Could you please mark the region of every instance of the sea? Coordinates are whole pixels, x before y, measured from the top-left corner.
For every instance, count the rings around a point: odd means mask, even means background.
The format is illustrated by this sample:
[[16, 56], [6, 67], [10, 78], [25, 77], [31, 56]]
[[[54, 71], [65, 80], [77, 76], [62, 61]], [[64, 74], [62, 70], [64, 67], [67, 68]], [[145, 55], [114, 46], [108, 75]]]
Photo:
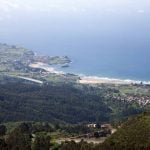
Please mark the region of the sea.
[[140, 16], [104, 16], [100, 18], [99, 16], [78, 16], [72, 18], [67, 16], [55, 16], [55, 18], [45, 15], [36, 17], [32, 17], [28, 14], [19, 20], [19, 16], [8, 21], [4, 22], [0, 24], [0, 42], [9, 44], [14, 45], [19, 45], [34, 51], [40, 55], [59, 56], [68, 56], [72, 62], [68, 68], [63, 68], [59, 67], [58, 70], [63, 71], [67, 73], [73, 73], [81, 75], [113, 78], [122, 79], [126, 79], [146, 81], [150, 81], [150, 22], [149, 15]]

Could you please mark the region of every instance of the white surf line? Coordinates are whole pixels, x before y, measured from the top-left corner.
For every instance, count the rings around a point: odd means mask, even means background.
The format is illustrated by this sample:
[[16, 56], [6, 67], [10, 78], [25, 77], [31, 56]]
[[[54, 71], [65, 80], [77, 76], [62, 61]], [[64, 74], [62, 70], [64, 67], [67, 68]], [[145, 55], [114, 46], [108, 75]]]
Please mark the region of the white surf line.
[[38, 80], [31, 78], [20, 76], [15, 76], [21, 79], [27, 80], [30, 81], [41, 84], [43, 84], [43, 81]]
[[131, 83], [136, 84], [140, 84], [142, 83], [146, 85], [150, 85], [150, 81], [144, 81], [136, 80], [124, 79], [120, 79], [110, 78], [104, 77], [90, 76], [86, 76], [80, 75], [81, 80], [80, 78], [79, 83], [84, 84], [96, 84], [100, 83], [113, 84], [133, 84]]
[[39, 62], [35, 62], [37, 63], [30, 64], [29, 67], [34, 68], [44, 69], [46, 71], [50, 73], [59, 74], [57, 75], [66, 74], [62, 71], [58, 71], [54, 69], [56, 68], [49, 66], [51, 65], [49, 65], [45, 63]]

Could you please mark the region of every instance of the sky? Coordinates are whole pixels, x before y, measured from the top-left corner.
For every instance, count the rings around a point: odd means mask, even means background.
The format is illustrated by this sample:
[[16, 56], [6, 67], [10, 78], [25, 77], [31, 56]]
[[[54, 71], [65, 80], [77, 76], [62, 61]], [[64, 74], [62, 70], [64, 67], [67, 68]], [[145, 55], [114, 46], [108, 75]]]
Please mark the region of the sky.
[[93, 14], [97, 15], [110, 14], [108, 15], [117, 14], [125, 14], [130, 16], [131, 15], [137, 15], [145, 13], [149, 13], [150, 9], [150, 1], [148, 0], [0, 0], [0, 11], [1, 9], [0, 15], [0, 19], [3, 20], [9, 19], [14, 17], [14, 13], [20, 13], [22, 14], [27, 13], [31, 13], [31, 15], [34, 15], [34, 13], [46, 13], [50, 15], [60, 15], [64, 14], [68, 16], [77, 15], [82, 15], [86, 14], [88, 15]]
[[[44, 45], [47, 47], [47, 43], [51, 43], [51, 48], [56, 50], [60, 48], [64, 49], [68, 49], [73, 47], [77, 49], [81, 49], [92, 48], [105, 48], [106, 43], [109, 39], [113, 44], [116, 40], [119, 43], [117, 48], [117, 46], [113, 47], [118, 49], [126, 44], [131, 45], [131, 43], [137, 43], [141, 41], [138, 47], [149, 44], [150, 34], [149, 36], [150, 26], [149, 16], [150, 14], [150, 0], [0, 0], [0, 41], [2, 42], [18, 44], [29, 47], [38, 48], [40, 49]], [[39, 44], [42, 39], [43, 45]], [[60, 43], [60, 46], [57, 44]], [[135, 39], [134, 41], [131, 39]]]

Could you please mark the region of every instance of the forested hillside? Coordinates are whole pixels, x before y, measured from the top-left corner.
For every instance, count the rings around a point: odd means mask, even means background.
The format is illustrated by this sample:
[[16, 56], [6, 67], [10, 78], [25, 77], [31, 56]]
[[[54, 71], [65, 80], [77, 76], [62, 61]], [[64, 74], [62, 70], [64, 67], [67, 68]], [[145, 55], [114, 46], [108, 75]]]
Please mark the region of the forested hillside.
[[124, 119], [131, 115], [137, 114], [143, 111], [143, 108], [135, 104], [129, 103], [125, 101], [120, 101], [113, 99], [107, 98], [104, 96], [107, 91], [114, 92], [105, 88], [98, 88], [85, 85], [71, 84], [58, 84], [58, 85], [50, 83], [45, 85], [40, 85], [42, 86], [32, 84], [28, 84], [17, 82], [8, 82], [0, 85], [0, 122], [17, 121], [43, 121], [54, 122], [76, 123], [95, 122], [103, 122], [116, 121]]
[[130, 149], [135, 150], [146, 150], [150, 149], [150, 113], [145, 113], [143, 114], [138, 116], [134, 118], [130, 118], [126, 123], [124, 123], [118, 131], [104, 142], [104, 145], [105, 149], [114, 149], [121, 150], [126, 149], [126, 150]]
[[91, 143], [92, 144], [85, 143], [87, 142], [81, 141], [80, 143], [70, 142], [66, 142], [61, 145], [61, 149], [64, 150], [73, 150], [71, 149], [78, 150], [149, 150], [150, 148], [150, 113], [145, 113], [133, 118], [131, 118], [118, 129], [118, 131], [109, 137], [105, 142], [101, 144], [95, 145]]
[[[36, 122], [21, 123], [17, 126], [11, 131], [7, 132], [8, 128], [8, 124], [7, 126], [3, 125], [0, 125], [0, 149], [3, 150], [19, 150], [17, 149], [26, 150], [50, 150], [48, 149], [55, 150], [149, 150], [150, 148], [150, 113], [146, 112], [144, 113], [139, 115], [135, 117], [129, 118], [129, 120], [121, 125], [118, 129], [119, 130], [105, 140], [104, 143], [97, 144], [91, 143], [85, 142], [87, 141], [81, 140], [82, 141], [76, 143], [75, 141], [67, 141], [59, 143], [55, 143], [54, 137], [54, 133], [58, 135], [55, 138], [62, 136], [57, 132], [62, 129], [56, 125], [51, 125], [47, 123], [34, 123]], [[78, 126], [72, 126], [73, 130], [69, 130], [72, 132], [68, 132], [69, 128], [69, 126], [65, 126], [65, 129], [63, 126], [63, 133], [68, 133], [71, 135], [75, 130], [84, 132], [86, 128], [83, 128], [79, 125], [77, 129], [76, 127]], [[88, 132], [90, 131], [85, 131]]]

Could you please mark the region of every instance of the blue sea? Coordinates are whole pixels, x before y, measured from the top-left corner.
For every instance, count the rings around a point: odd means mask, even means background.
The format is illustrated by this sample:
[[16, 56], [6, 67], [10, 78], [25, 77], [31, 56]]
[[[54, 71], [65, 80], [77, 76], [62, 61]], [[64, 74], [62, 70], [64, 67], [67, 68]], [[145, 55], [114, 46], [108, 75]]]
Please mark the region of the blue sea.
[[150, 57], [149, 52], [145, 53], [141, 52], [134, 53], [129, 50], [115, 54], [117, 53], [111, 51], [111, 53], [106, 51], [98, 50], [94, 49], [90, 51], [75, 52], [68, 55], [72, 61], [72, 62], [68, 68], [59, 68], [57, 69], [66, 72], [84, 75], [89, 76], [93, 76], [104, 77], [122, 79], [140, 80], [149, 81], [150, 79], [150, 68], [149, 66], [150, 62], [149, 55]]
[[19, 21], [19, 16], [3, 23], [4, 24], [0, 24], [1, 29], [0, 36], [0, 43], [16, 44], [25, 47], [34, 51], [38, 53], [38, 54], [54, 56], [58, 55], [63, 56], [68, 55], [72, 61], [69, 68], [58, 68], [65, 72], [71, 73], [82, 74], [90, 76], [94, 76], [114, 78], [125, 79], [141, 80], [150, 81], [150, 22], [149, 15], [143, 15], [137, 16], [133, 15], [129, 16], [125, 15], [119, 16], [90, 16], [74, 16], [73, 18], [66, 16], [55, 16], [55, 18], [51, 16], [42, 15], [37, 17], [30, 17], [30, 13], [20, 20]]

